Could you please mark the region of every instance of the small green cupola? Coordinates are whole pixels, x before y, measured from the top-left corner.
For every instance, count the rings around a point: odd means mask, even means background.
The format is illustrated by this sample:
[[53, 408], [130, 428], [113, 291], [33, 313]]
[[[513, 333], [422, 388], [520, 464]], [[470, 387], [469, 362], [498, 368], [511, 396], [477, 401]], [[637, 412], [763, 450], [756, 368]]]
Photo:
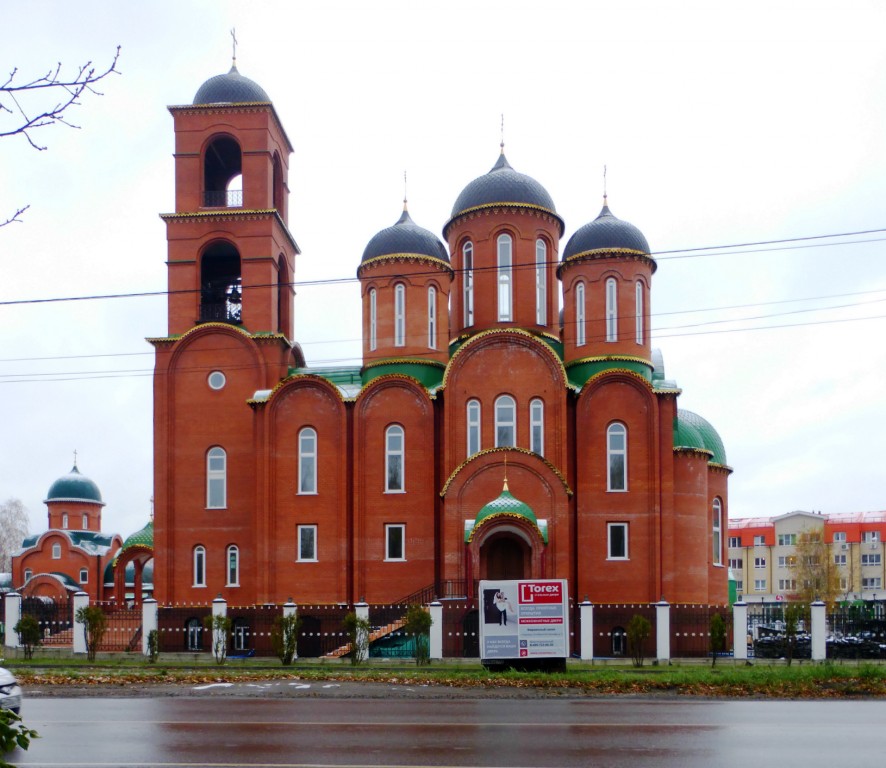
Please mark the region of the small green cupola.
[[509, 491], [507, 479], [505, 479], [502, 492], [497, 498], [484, 505], [479, 511], [472, 525], [466, 528], [465, 535], [465, 542], [470, 543], [475, 533], [484, 525], [493, 519], [506, 518], [518, 518], [529, 522], [539, 533], [545, 544], [548, 544], [547, 526], [540, 524], [533, 510], [529, 505], [513, 496]]

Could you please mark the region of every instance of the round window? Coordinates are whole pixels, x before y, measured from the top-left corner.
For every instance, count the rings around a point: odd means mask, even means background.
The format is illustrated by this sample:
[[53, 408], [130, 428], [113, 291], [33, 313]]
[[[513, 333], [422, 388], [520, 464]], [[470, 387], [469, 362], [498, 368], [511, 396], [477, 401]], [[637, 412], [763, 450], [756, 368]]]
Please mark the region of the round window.
[[220, 390], [225, 386], [226, 378], [224, 374], [220, 371], [214, 371], [208, 375], [208, 385], [214, 390]]

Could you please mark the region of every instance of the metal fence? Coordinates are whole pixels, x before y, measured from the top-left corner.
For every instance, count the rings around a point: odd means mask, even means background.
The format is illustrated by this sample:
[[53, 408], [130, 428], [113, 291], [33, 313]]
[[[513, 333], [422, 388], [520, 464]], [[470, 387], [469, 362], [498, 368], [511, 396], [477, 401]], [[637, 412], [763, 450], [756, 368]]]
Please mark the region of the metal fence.
[[353, 606], [344, 604], [334, 605], [298, 606], [298, 615], [301, 620], [297, 650], [299, 657], [316, 658], [342, 651], [350, 643], [343, 625], [345, 616], [354, 610]]
[[256, 656], [267, 657], [275, 655], [273, 636], [276, 619], [282, 615], [282, 609], [275, 605], [264, 605], [244, 607], [228, 607], [227, 615], [232, 621], [229, 649], [229, 655], [238, 655], [250, 653]]
[[711, 655], [711, 622], [715, 614], [719, 614], [725, 626], [726, 634], [724, 647], [720, 653], [730, 653], [733, 647], [733, 612], [731, 606], [683, 605], [672, 605], [670, 611], [671, 647], [671, 656], [677, 658], [703, 658]]
[[651, 604], [603, 604], [594, 606], [594, 657], [631, 657], [631, 652], [628, 646], [627, 632], [628, 626], [633, 616], [638, 615], [648, 620], [651, 626], [650, 634], [642, 648], [644, 657], [653, 655], [656, 647], [656, 625], [655, 606]]
[[73, 630], [73, 603], [69, 600], [62, 600], [56, 601], [50, 597], [24, 597], [21, 602], [21, 616], [33, 616], [37, 621], [41, 631], [44, 645], [71, 645]]
[[99, 602], [93, 604], [102, 608], [106, 618], [106, 626], [104, 636], [97, 650], [104, 652], [131, 652], [140, 650], [142, 633], [142, 616], [141, 609], [115, 603], [107, 603]]
[[443, 618], [442, 634], [443, 656], [457, 658], [479, 658], [479, 623], [480, 617], [479, 602], [475, 600], [456, 599], [441, 601], [443, 608], [442, 612]]
[[158, 608], [158, 635], [160, 652], [180, 652], [184, 651], [207, 652], [211, 650], [211, 633], [204, 629], [204, 617], [211, 615], [211, 606], [187, 606], [162, 607]]

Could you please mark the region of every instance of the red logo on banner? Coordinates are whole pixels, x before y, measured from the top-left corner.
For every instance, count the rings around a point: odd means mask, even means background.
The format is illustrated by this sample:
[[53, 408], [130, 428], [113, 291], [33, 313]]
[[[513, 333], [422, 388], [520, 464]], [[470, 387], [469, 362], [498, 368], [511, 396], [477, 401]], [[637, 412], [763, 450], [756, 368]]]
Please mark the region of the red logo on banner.
[[519, 602], [522, 604], [558, 604], [562, 602], [562, 584], [559, 582], [519, 582]]

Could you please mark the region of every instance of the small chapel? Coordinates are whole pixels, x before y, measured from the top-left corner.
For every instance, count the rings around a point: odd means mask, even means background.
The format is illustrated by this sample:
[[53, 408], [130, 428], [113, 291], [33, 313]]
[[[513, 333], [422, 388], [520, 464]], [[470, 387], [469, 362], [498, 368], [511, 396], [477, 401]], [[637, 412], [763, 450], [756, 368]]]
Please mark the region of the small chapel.
[[300, 250], [289, 224], [291, 141], [269, 95], [234, 67], [203, 82], [191, 102], [170, 107], [175, 137], [175, 211], [162, 214], [167, 236], [168, 324], [154, 339], [154, 595], [162, 604], [207, 603], [219, 595], [231, 604], [405, 602], [415, 594], [473, 597], [480, 579], [566, 579], [571, 597], [599, 602], [724, 604], [727, 600], [726, 533], [729, 467], [720, 435], [703, 417], [678, 407], [681, 390], [666, 374], [661, 353], [652, 346], [650, 323], [655, 260], [641, 229], [615, 216], [605, 197], [598, 215], [570, 232], [546, 187], [511, 165], [502, 147], [487, 170], [454, 192], [451, 212], [438, 235], [413, 221], [406, 205], [352, 259], [360, 287], [360, 305], [342, 309], [362, 316], [362, 359], [358, 365], [310, 367], [294, 335], [294, 283]]

